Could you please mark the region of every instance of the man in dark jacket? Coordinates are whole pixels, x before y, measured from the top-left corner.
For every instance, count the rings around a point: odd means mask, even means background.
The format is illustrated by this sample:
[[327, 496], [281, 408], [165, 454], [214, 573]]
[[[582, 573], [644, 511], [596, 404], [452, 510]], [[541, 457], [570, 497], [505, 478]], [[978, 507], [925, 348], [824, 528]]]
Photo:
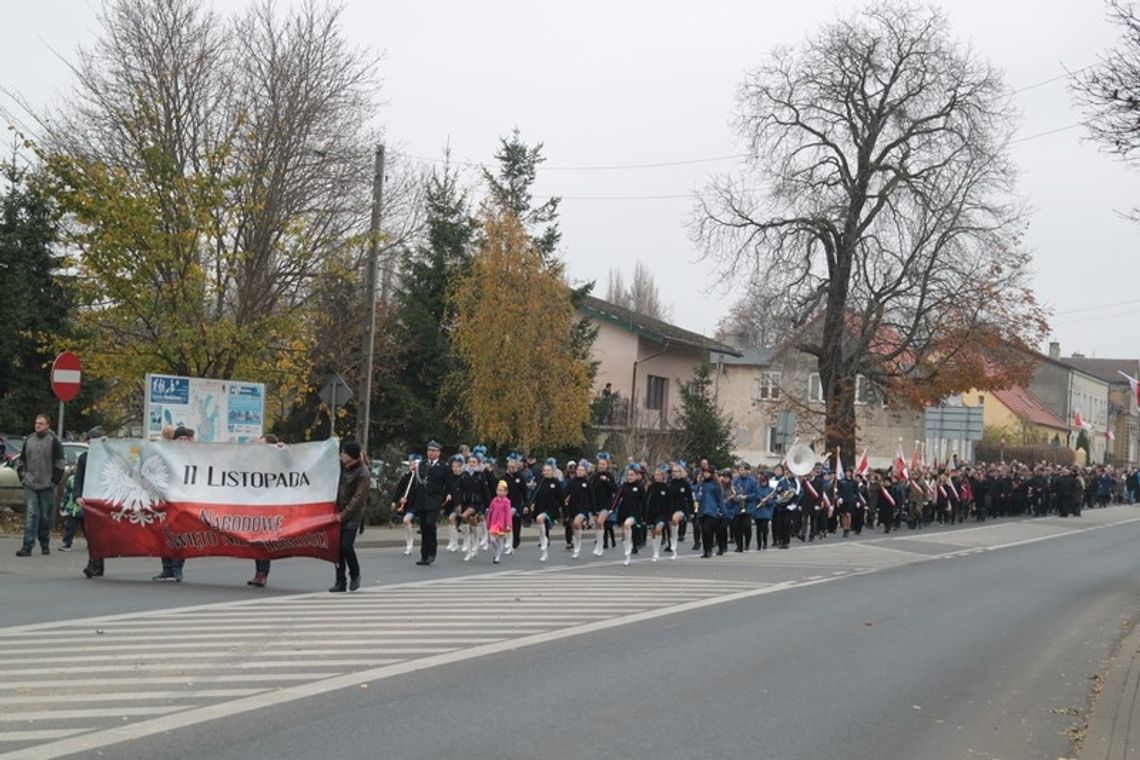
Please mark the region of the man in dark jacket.
[[341, 472], [339, 478], [336, 504], [337, 518], [341, 524], [339, 549], [334, 586], [328, 590], [333, 593], [346, 591], [346, 564], [348, 570], [347, 589], [354, 591], [360, 587], [360, 565], [353, 545], [371, 485], [370, 475], [361, 458], [362, 448], [357, 441], [343, 441], [340, 447]]
[[[78, 458], [74, 476], [73, 495], [82, 510], [84, 503], [84, 492], [88, 455], [88, 451], [83, 451]], [[104, 559], [91, 559], [89, 555], [89, 560], [83, 572], [87, 578], [100, 577], [104, 576]], [[88, 437], [89, 445], [105, 437], [105, 433], [101, 425], [89, 430]], [[83, 527], [86, 539], [86, 526], [84, 522]], [[90, 541], [88, 541], [88, 550], [90, 555]]]
[[64, 475], [66, 462], [62, 443], [50, 429], [51, 422], [46, 414], [36, 415], [34, 423], [34, 433], [26, 438], [19, 458], [18, 469], [25, 496], [25, 527], [22, 546], [16, 556], [29, 557], [37, 538], [43, 555], [50, 554], [50, 533], [55, 511], [55, 492]]
[[436, 560], [437, 542], [436, 526], [440, 512], [451, 497], [449, 482], [449, 466], [440, 460], [440, 445], [433, 440], [426, 445], [427, 457], [420, 465], [418, 473], [422, 487], [417, 489], [418, 501], [416, 509], [421, 525], [421, 559], [415, 564], [425, 566], [430, 565]]

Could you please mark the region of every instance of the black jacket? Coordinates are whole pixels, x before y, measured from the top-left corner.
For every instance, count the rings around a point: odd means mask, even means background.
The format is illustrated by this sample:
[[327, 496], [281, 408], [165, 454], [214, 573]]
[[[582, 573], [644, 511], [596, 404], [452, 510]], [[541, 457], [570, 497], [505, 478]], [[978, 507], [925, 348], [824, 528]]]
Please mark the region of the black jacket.
[[436, 460], [433, 466], [428, 460], [422, 460], [419, 467], [419, 476], [423, 487], [418, 490], [418, 496], [417, 511], [422, 513], [427, 512], [437, 512], [443, 508], [445, 499], [449, 494], [450, 467], [442, 460]]

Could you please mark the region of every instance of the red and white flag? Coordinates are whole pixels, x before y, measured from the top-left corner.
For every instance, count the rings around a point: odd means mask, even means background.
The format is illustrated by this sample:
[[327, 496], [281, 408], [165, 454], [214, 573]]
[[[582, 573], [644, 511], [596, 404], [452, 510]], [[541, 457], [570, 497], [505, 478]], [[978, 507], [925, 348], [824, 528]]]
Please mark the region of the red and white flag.
[[855, 469], [856, 475], [865, 476], [869, 469], [869, 462], [866, 449], [865, 449], [857, 464]]
[[911, 457], [909, 470], [917, 472], [921, 469], [920, 450], [919, 442], [916, 440], [914, 450]]
[[1115, 440], [1115, 433], [1111, 430], [1106, 430], [1105, 435], [1106, 441], [1110, 443]]
[[1084, 420], [1081, 414], [1079, 409], [1075, 409], [1073, 417], [1073, 425], [1076, 427], [1087, 429], [1091, 426]]
[[1132, 377], [1121, 371], [1119, 373], [1129, 381], [1132, 391], [1138, 406], [1140, 406], [1140, 381], [1136, 378]]
[[896, 455], [894, 466], [895, 473], [899, 475], [904, 480], [909, 480], [909, 472], [900, 443]]
[[93, 440], [88, 455], [84, 495], [84, 521], [91, 559], [120, 556], [156, 556], [174, 558], [225, 556], [260, 559], [308, 556], [336, 562], [341, 528], [335, 509], [340, 470], [337, 439], [282, 447], [232, 443], [214, 444], [122, 439]]

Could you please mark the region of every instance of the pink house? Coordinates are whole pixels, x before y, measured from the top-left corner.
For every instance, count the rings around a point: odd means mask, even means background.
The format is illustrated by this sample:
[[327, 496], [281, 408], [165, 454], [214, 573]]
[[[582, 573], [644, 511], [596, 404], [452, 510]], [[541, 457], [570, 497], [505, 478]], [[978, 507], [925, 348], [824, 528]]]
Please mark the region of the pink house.
[[710, 352], [740, 356], [738, 349], [710, 338], [593, 297], [587, 297], [580, 308], [581, 313], [599, 327], [591, 358], [597, 363], [594, 394], [603, 395], [607, 388], [616, 398], [605, 419], [598, 421], [605, 427], [651, 430], [672, 430], [680, 400], [677, 384], [690, 382], [697, 364], [709, 360]]

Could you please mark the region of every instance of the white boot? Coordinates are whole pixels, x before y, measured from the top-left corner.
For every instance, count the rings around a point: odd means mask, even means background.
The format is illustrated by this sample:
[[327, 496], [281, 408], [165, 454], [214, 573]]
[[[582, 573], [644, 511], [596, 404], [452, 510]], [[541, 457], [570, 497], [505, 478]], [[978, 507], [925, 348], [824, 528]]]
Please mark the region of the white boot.
[[404, 523], [405, 545], [404, 555], [412, 555], [414, 544], [414, 536], [415, 534], [414, 529], [411, 523]]
[[593, 551], [593, 555], [600, 557], [604, 556], [604, 527], [599, 528], [595, 528], [595, 547]]
[[513, 555], [513, 532], [507, 532], [502, 538], [504, 545], [504, 554], [508, 556]]
[[572, 559], [577, 559], [580, 554], [582, 539], [582, 530], [579, 528], [574, 530], [573, 535], [573, 544]]
[[477, 540], [474, 529], [467, 525], [463, 533], [463, 539], [464, 561], [469, 561], [477, 555]]
[[672, 536], [671, 551], [671, 559], [676, 560], [679, 554], [679, 546], [680, 542], [677, 537], [677, 533], [678, 532], [674, 531]]
[[549, 539], [546, 535], [545, 530], [545, 526], [541, 525], [539, 527], [540, 531], [539, 536], [540, 562], [546, 562], [548, 558], [548, 553]]
[[650, 536], [650, 541], [653, 550], [652, 559], [653, 562], [657, 562], [660, 556], [661, 542], [662, 544], [663, 537], [654, 537]]
[[503, 543], [502, 538], [496, 537], [490, 539], [489, 543], [494, 553], [493, 558], [493, 563], [496, 564], [500, 563], [502, 557]]
[[631, 530], [628, 528], [623, 528], [623, 548], [625, 557], [623, 563], [624, 566], [628, 566], [631, 564], [632, 546]]
[[489, 536], [485, 522], [480, 522], [477, 527], [477, 532], [479, 548], [485, 551], [489, 549]]
[[446, 549], [449, 552], [456, 552], [459, 547], [459, 530], [457, 526], [448, 522], [448, 543]]

